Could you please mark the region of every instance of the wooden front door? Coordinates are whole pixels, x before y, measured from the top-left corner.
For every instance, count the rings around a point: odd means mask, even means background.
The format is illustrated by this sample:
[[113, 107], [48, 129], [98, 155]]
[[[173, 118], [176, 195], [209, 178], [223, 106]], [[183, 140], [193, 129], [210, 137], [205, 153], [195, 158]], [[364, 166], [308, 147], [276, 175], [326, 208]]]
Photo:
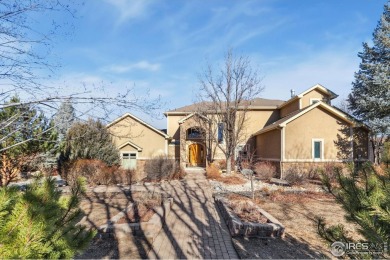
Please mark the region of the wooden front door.
[[190, 166], [199, 166], [203, 164], [204, 150], [202, 145], [196, 143], [194, 144], [189, 145], [189, 160]]

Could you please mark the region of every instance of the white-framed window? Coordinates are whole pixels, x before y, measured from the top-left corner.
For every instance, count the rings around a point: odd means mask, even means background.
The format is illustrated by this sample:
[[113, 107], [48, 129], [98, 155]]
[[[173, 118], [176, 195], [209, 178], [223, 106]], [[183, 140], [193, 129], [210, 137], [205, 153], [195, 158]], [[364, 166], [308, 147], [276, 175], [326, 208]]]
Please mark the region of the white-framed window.
[[320, 98], [310, 98], [310, 105], [314, 104], [320, 101], [322, 101], [322, 99]]
[[122, 152], [121, 157], [121, 162], [122, 168], [127, 169], [136, 169], [137, 163], [137, 153], [135, 152]]
[[322, 139], [312, 139], [312, 158], [315, 160], [323, 160], [324, 158], [324, 140]]

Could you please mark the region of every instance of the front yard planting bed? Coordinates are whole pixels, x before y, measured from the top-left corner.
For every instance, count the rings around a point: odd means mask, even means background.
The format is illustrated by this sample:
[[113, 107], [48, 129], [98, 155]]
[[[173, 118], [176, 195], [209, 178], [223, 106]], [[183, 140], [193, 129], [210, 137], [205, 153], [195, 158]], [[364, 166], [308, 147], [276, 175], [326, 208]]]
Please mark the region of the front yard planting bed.
[[215, 200], [227, 225], [231, 235], [234, 237], [238, 236], [267, 238], [272, 237], [282, 237], [285, 229], [281, 223], [269, 213], [262, 209], [252, 202], [247, 200], [243, 201], [235, 200], [228, 197], [216, 196]]
[[323, 192], [295, 192], [279, 190], [268, 190], [256, 192], [254, 202], [247, 196], [232, 193], [228, 194], [223, 194], [224, 197], [251, 201], [278, 219], [286, 227], [283, 238], [264, 238], [236, 236], [232, 238], [235, 248], [242, 259], [247, 258], [251, 259], [255, 258], [266, 259], [297, 259], [330, 258], [335, 258], [330, 252], [330, 245], [318, 235], [317, 226], [317, 218], [322, 216], [329, 225], [343, 224], [348, 235], [356, 240], [363, 239], [357, 232], [358, 228], [357, 226], [346, 221], [344, 217], [345, 212], [341, 206], [337, 204], [331, 195]]

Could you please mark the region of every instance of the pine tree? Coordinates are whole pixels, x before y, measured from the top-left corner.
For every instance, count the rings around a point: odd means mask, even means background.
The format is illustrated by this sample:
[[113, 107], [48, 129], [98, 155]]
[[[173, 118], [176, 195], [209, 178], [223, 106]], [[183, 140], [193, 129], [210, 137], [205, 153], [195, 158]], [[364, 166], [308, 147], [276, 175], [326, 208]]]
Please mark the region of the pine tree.
[[371, 47], [366, 43], [363, 44], [363, 51], [358, 54], [361, 59], [359, 70], [355, 75], [355, 80], [353, 83], [352, 93], [348, 97], [349, 107], [352, 111], [353, 115], [365, 122], [372, 129], [371, 141], [374, 151], [374, 160], [376, 164], [380, 162], [381, 149], [385, 140], [389, 137], [390, 131], [390, 39], [390, 2], [384, 6], [384, 11], [378, 24], [373, 34], [373, 46]]
[[67, 132], [68, 132], [72, 125], [76, 120], [75, 110], [71, 102], [69, 100], [62, 103], [61, 104], [54, 117], [53, 120], [58, 133], [58, 140], [61, 142], [65, 140]]
[[[1, 153], [0, 162], [0, 186], [3, 186], [14, 180], [21, 172], [37, 170], [37, 159], [40, 159], [50, 152], [56, 153], [55, 149], [56, 133], [51, 122], [40, 112], [31, 105], [22, 105], [20, 106], [12, 106], [6, 107], [0, 110], [0, 149]], [[19, 103], [20, 99], [16, 96], [11, 98], [8, 104]]]
[[77, 122], [69, 129], [64, 150], [63, 157], [68, 160], [85, 159], [97, 159], [102, 161], [109, 165], [114, 165], [119, 164], [119, 152], [112, 141], [112, 137], [103, 123], [98, 120], [89, 119], [87, 122]]
[[[332, 184], [329, 178], [324, 175], [323, 182], [327, 190], [334, 196], [337, 202], [341, 204], [347, 213], [346, 217], [348, 221], [355, 223], [359, 226], [358, 230], [368, 242], [374, 245], [382, 246], [378, 251], [382, 250], [385, 251], [386, 245], [390, 245], [390, 169], [382, 169], [376, 170], [369, 162], [359, 166], [350, 165], [350, 172], [347, 176], [343, 173], [341, 168], [335, 168], [335, 172], [337, 177], [337, 184]], [[320, 219], [318, 223], [318, 230], [320, 235], [329, 242], [354, 242], [352, 238], [348, 237], [342, 225], [327, 227], [323, 219]], [[379, 255], [373, 255], [373, 257], [382, 257]], [[362, 258], [361, 254], [355, 257]], [[373, 248], [369, 249], [374, 251]]]
[[83, 249], [91, 240], [95, 233], [80, 225], [76, 225], [82, 217], [82, 213], [78, 208], [80, 195], [83, 191], [84, 182], [80, 178], [72, 188], [70, 196], [63, 196], [60, 191], [56, 189], [54, 179], [47, 178], [42, 182], [37, 180], [27, 188], [26, 192], [21, 192], [14, 188], [6, 187], [0, 188], [0, 259], [13, 259], [18, 258], [31, 259], [57, 259], [72, 258], [75, 253]]

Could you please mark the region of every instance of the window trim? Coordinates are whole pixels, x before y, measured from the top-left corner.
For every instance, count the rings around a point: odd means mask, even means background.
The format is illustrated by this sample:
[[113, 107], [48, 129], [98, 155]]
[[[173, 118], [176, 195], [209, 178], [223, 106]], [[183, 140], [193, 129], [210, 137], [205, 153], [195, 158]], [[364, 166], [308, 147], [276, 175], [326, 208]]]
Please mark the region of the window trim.
[[[320, 138], [313, 138], [312, 141], [312, 159], [315, 161], [321, 161], [325, 160], [324, 155], [324, 139]], [[320, 158], [315, 158], [315, 144], [316, 142], [320, 142]]]
[[[139, 154], [138, 151], [121, 151], [120, 153], [121, 167], [122, 165], [123, 159], [123, 155], [126, 154], [135, 154], [135, 158], [128, 158], [131, 159], [135, 159], [136, 161], [137, 162], [139, 158]], [[136, 162], [136, 167], [133, 169], [136, 170], [137, 168], [137, 164]]]

